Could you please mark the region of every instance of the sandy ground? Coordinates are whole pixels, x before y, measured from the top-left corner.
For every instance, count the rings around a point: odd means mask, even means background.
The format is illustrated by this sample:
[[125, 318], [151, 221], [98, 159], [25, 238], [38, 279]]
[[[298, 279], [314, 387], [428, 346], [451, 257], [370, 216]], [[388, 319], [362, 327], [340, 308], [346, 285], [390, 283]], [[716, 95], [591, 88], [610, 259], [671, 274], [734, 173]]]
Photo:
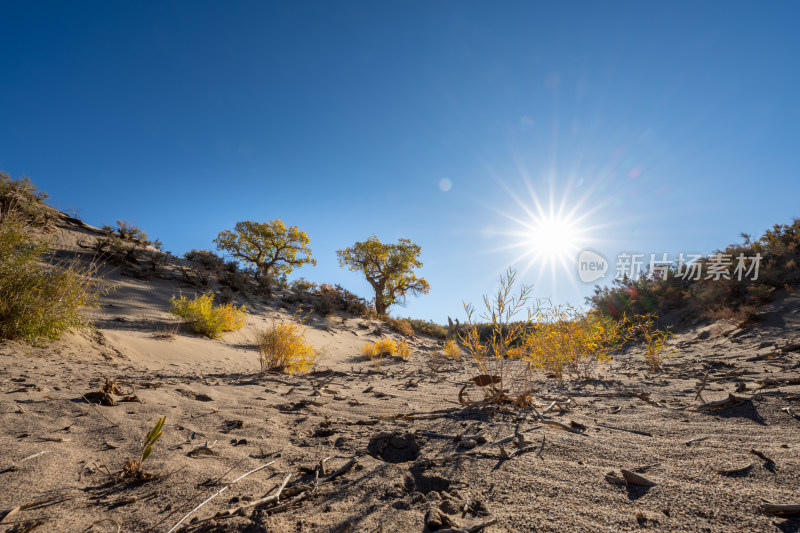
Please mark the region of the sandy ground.
[[[97, 327], [42, 346], [11, 342], [0, 344], [0, 526], [6, 531], [169, 531], [192, 510], [217, 493], [177, 528], [193, 531], [418, 532], [486, 526], [485, 531], [799, 531], [800, 518], [765, 514], [762, 504], [800, 504], [800, 297], [786, 294], [764, 311], [762, 321], [741, 331], [722, 324], [687, 326], [672, 341], [675, 352], [662, 373], [649, 374], [635, 349], [619, 354], [591, 380], [558, 386], [544, 375], [536, 375], [534, 396], [540, 411], [556, 402], [543, 423], [529, 410], [503, 406], [459, 403], [459, 391], [477, 373], [469, 360], [444, 360], [434, 339], [415, 338], [409, 360], [366, 361], [358, 354], [364, 343], [389, 334], [375, 332], [380, 323], [339, 316], [311, 317], [307, 337], [326, 352], [311, 375], [295, 376], [260, 372], [252, 332], [267, 322], [288, 320], [297, 309], [279, 303], [249, 306], [248, 327], [212, 341], [182, 330], [170, 339], [155, 335], [175, 325], [166, 311], [168, 298], [182, 289], [176, 279], [135, 279], [116, 272], [108, 278], [117, 286], [94, 316]], [[117, 474], [128, 460], [137, 458], [142, 439], [161, 416], [167, 416], [162, 438], [145, 464], [149, 479], [120, 479]], [[113, 407], [87, 401], [108, 379], [116, 381]], [[733, 393], [740, 403], [715, 410], [701, 410], [701, 403], [724, 399]], [[274, 492], [289, 477], [279, 500], [236, 510]], [[623, 468], [656, 484], [644, 487], [623, 481]], [[465, 390], [470, 402], [482, 399], [481, 389], [472, 384]], [[505, 439], [517, 431], [525, 441]]]

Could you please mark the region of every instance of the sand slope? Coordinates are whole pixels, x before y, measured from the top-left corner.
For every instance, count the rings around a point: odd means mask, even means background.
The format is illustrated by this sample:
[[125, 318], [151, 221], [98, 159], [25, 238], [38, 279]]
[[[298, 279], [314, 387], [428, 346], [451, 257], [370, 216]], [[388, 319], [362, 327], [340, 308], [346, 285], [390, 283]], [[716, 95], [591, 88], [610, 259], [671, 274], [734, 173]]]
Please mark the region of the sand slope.
[[[800, 519], [763, 514], [762, 502], [800, 504], [800, 345], [800, 297], [787, 293], [766, 310], [762, 322], [742, 331], [723, 324], [699, 324], [682, 330], [673, 342], [676, 352], [663, 373], [649, 375], [635, 350], [620, 354], [591, 381], [558, 387], [543, 375], [538, 375], [534, 395], [541, 409], [558, 400], [563, 407], [549, 411], [549, 420], [582, 428], [573, 433], [537, 420], [529, 410], [459, 404], [458, 392], [476, 372], [469, 361], [444, 361], [433, 339], [414, 339], [411, 359], [383, 361], [379, 368], [358, 355], [363, 343], [380, 337], [379, 324], [348, 316], [311, 317], [307, 337], [326, 352], [315, 372], [301, 377], [259, 372], [252, 332], [267, 322], [289, 320], [297, 309], [276, 301], [250, 305], [247, 328], [212, 341], [182, 330], [170, 340], [154, 336], [174, 324], [165, 303], [171, 295], [192, 290], [175, 279], [137, 279], [112, 271], [108, 279], [117, 286], [94, 313], [97, 328], [40, 347], [10, 341], [0, 345], [0, 447], [0, 527], [14, 532], [39, 523], [37, 531], [169, 531], [185, 514], [243, 474], [274, 460], [273, 464], [231, 486], [192, 515], [183, 525], [194, 531], [430, 531], [447, 525], [464, 528], [497, 519], [486, 531], [798, 531]], [[167, 418], [163, 436], [145, 467], [155, 478], [147, 482], [116, 479], [112, 474], [137, 455], [142, 437], [165, 414]], [[268, 505], [249, 509], [238, 516], [212, 519], [217, 513], [268, 495], [290, 473], [285, 500], [306, 495], [292, 506], [270, 514]], [[531, 450], [505, 459], [495, 442], [516, 432], [522, 432]], [[109, 377], [120, 386], [113, 406], [90, 404], [83, 396], [99, 389]], [[716, 411], [700, 412], [696, 393], [705, 375], [704, 401], [720, 400], [734, 393], [743, 403]], [[644, 487], [615, 482], [621, 469], [636, 470], [657, 485]], [[328, 482], [326, 476], [353, 459], [356, 466]], [[467, 387], [470, 402], [481, 398], [480, 388]], [[519, 445], [507, 441], [502, 448], [511, 455]], [[750, 466], [739, 474], [717, 472]], [[120, 401], [134, 394], [139, 402]], [[328, 457], [324, 474], [318, 464]]]

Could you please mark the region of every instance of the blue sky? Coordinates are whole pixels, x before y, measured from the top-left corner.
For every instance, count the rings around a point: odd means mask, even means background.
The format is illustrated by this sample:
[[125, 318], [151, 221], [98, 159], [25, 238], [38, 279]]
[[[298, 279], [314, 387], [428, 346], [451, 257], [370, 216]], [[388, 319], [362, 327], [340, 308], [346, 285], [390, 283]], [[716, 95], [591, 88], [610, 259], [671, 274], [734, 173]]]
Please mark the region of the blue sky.
[[97, 225], [131, 219], [175, 253], [212, 246], [213, 237], [239, 220], [281, 220], [307, 231], [318, 267], [304, 267], [293, 274], [318, 282], [339, 283], [363, 296], [372, 297], [365, 281], [338, 266], [334, 251], [375, 234], [384, 241], [405, 237], [422, 245], [423, 274], [432, 290], [394, 313], [445, 322], [448, 315], [463, 317], [462, 301], [479, 302], [509, 265], [519, 270], [521, 281], [534, 284], [534, 295], [580, 305], [592, 286], [580, 283], [574, 268], [552, 267], [551, 254], [529, 240], [536, 197], [544, 208], [565, 206], [559, 223], [573, 222], [573, 249], [590, 247], [613, 259], [619, 251], [705, 253], [798, 216], [800, 113], [798, 6], [795, 2], [374, 2], [0, 2], [0, 171], [31, 177], [62, 208], [77, 208], [84, 221]]

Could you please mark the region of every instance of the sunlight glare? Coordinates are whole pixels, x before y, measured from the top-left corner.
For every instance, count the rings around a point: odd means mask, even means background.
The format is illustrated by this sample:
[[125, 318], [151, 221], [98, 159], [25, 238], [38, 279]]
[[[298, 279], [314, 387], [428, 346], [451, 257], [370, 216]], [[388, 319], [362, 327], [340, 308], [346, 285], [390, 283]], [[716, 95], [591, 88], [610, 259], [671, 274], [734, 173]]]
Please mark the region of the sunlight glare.
[[532, 226], [528, 241], [534, 255], [546, 259], [569, 259], [577, 248], [576, 244], [577, 230], [573, 221], [559, 217], [548, 217], [537, 220]]

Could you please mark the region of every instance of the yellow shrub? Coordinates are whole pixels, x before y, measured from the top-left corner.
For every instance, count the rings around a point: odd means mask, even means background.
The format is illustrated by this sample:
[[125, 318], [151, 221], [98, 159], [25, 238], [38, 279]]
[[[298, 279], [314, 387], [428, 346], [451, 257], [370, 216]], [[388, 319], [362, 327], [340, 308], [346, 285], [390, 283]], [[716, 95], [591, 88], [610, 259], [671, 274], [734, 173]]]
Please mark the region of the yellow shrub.
[[309, 372], [319, 354], [305, 339], [299, 323], [287, 323], [279, 325], [274, 324], [270, 327], [257, 333], [257, 342], [259, 347], [261, 370], [279, 371], [294, 374], [300, 374]]
[[410, 348], [407, 342], [403, 341], [399, 341], [397, 344], [397, 348], [396, 355], [402, 358], [402, 359], [407, 360], [410, 356]]
[[636, 325], [634, 329], [635, 334], [641, 339], [644, 345], [644, 352], [643, 357], [650, 371], [654, 372], [661, 371], [664, 361], [675, 352], [665, 353], [666, 345], [666, 341], [671, 337], [671, 333], [653, 328], [653, 318], [648, 315], [643, 322]]
[[171, 308], [170, 312], [184, 319], [191, 324], [195, 331], [211, 338], [216, 338], [226, 331], [241, 329], [247, 323], [243, 307], [236, 307], [230, 303], [218, 306], [213, 305], [213, 295], [207, 294], [189, 300], [184, 295], [178, 299], [174, 297], [170, 299]]
[[627, 332], [624, 325], [607, 317], [601, 317], [598, 312], [581, 313], [569, 306], [549, 306], [540, 308], [536, 315], [536, 324], [529, 330], [523, 347], [525, 359], [531, 363], [533, 367], [547, 372], [560, 381], [566, 371], [578, 377], [586, 377], [594, 367], [610, 360], [610, 352], [627, 338]]
[[447, 356], [456, 359], [460, 359], [462, 355], [461, 349], [458, 343], [455, 339], [450, 339], [445, 342], [443, 353]]
[[[368, 343], [362, 348], [362, 353], [366, 358], [371, 360], [376, 357], [389, 356], [393, 356], [398, 352], [398, 348], [392, 339], [386, 338], [373, 343]], [[408, 345], [405, 343], [400, 343], [405, 345], [407, 350]]]

